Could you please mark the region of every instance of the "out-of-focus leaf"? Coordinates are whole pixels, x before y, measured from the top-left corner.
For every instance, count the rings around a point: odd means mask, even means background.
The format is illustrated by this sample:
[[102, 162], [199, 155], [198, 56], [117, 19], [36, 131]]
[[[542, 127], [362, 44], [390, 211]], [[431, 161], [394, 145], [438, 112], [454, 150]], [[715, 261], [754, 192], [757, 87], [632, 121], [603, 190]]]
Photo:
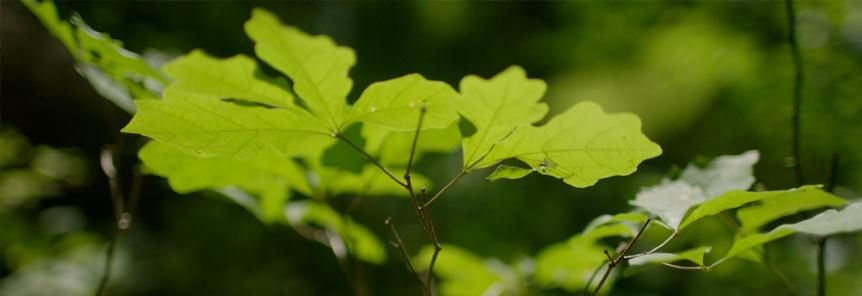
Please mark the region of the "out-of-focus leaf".
[[501, 179], [519, 179], [524, 177], [528, 175], [533, 172], [533, 169], [524, 168], [505, 165], [498, 165], [493, 172], [486, 177], [487, 180], [493, 181]]
[[293, 106], [293, 96], [288, 90], [288, 86], [285, 80], [268, 77], [260, 71], [256, 62], [251, 58], [244, 55], [238, 55], [225, 59], [221, 59], [209, 56], [200, 50], [195, 50], [172, 61], [163, 67], [164, 73], [174, 80], [169, 87], [178, 90], [212, 97], [218, 99], [237, 99], [266, 104], [278, 107]]
[[328, 36], [311, 36], [293, 27], [283, 25], [275, 15], [262, 9], [253, 9], [251, 19], [245, 23], [245, 31], [250, 38], [255, 41], [255, 53], [263, 60], [276, 69], [286, 74], [293, 82], [295, 92], [301, 98], [312, 113], [326, 123], [329, 132], [340, 132], [348, 109], [346, 97], [352, 87], [352, 81], [347, 74], [355, 62], [355, 54], [351, 48], [337, 46]]
[[[571, 291], [577, 291], [585, 288], [591, 275], [607, 260], [603, 252], [603, 247], [599, 246], [588, 240], [571, 240], [567, 242], [554, 244], [545, 248], [537, 256], [534, 277], [536, 281], [540, 286], [548, 288], [562, 288]], [[614, 277], [610, 277], [606, 285], [611, 287]]]
[[39, 20], [44, 24], [49, 32], [56, 38], [71, 52], [77, 52], [77, 44], [72, 26], [67, 22], [60, 19], [57, 13], [57, 9], [54, 3], [50, 1], [22, 0], [21, 2], [34, 13]]
[[[386, 259], [386, 250], [383, 244], [370, 230], [346, 217], [343, 217], [328, 206], [322, 203], [313, 201], [298, 201], [288, 203], [285, 213], [290, 224], [294, 225], [301, 224], [315, 225], [321, 227], [327, 231], [337, 233], [343, 243], [352, 255], [361, 260], [376, 264], [382, 264]], [[337, 246], [330, 246], [336, 249]]]
[[421, 129], [440, 129], [448, 127], [458, 119], [458, 115], [451, 105], [454, 98], [457, 94], [449, 85], [443, 82], [428, 80], [418, 74], [410, 74], [397, 78], [371, 84], [362, 94], [356, 103], [352, 106], [345, 124], [359, 121], [380, 126], [397, 131], [416, 131], [421, 107], [426, 109]]
[[[439, 254], [435, 263], [434, 272], [441, 280], [439, 284], [439, 290], [442, 295], [452, 296], [485, 295], [502, 284], [503, 278], [500, 274], [495, 273], [486, 260], [462, 248], [452, 245], [443, 245], [443, 250]], [[434, 251], [433, 247], [427, 245], [413, 258], [414, 266], [420, 271], [427, 269]], [[499, 291], [492, 295], [500, 295]]]

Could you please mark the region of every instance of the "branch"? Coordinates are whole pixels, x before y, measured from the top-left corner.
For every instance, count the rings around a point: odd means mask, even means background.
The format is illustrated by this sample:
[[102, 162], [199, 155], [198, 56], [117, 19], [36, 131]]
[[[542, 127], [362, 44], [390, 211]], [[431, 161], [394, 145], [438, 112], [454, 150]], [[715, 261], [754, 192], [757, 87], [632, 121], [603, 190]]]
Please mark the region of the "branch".
[[407, 266], [411, 273], [415, 275], [421, 286], [423, 295], [431, 295], [427, 293], [431, 289], [429, 289], [427, 284], [418, 274], [412, 262], [410, 255], [406, 249], [402, 240], [396, 228], [392, 222], [392, 218], [388, 217], [384, 222], [389, 228], [391, 233], [395, 239], [395, 242], [392, 242], [393, 246], [400, 250], [400, 252], [404, 259]]
[[613, 269], [623, 261], [626, 255], [637, 242], [645, 231], [652, 219], [647, 219], [641, 227], [635, 236], [623, 249], [617, 256], [615, 259], [611, 257], [607, 250], [604, 251], [605, 255], [609, 258], [608, 266], [600, 281], [596, 287], [593, 293], [594, 296], [598, 294], [601, 288], [606, 281]]
[[796, 31], [796, 21], [793, 0], [785, 0], [785, 10], [787, 19], [788, 39], [792, 49], [792, 55], [794, 66], [794, 81], [791, 120], [792, 131], [791, 142], [791, 149], [793, 161], [792, 163], [797, 183], [800, 186], [804, 184], [804, 179], [801, 165], [800, 144], [800, 111], [802, 100], [803, 68], [799, 45], [798, 46]]
[[642, 256], [651, 254], [659, 250], [667, 244], [678, 235], [678, 230], [674, 229], [671, 235], [667, 238], [661, 243], [659, 245], [648, 251], [632, 255], [624, 256], [624, 259], [628, 260]]

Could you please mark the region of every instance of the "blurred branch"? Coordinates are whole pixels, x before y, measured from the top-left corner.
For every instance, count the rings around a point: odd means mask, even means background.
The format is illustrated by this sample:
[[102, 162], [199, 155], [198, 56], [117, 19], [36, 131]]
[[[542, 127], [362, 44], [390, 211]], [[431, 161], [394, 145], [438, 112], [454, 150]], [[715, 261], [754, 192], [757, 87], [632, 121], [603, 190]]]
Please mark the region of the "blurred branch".
[[791, 120], [792, 132], [791, 139], [792, 167], [794, 171], [797, 185], [800, 186], [804, 184], [804, 179], [801, 165], [800, 144], [800, 110], [802, 102], [802, 86], [804, 78], [803, 71], [803, 66], [796, 31], [796, 17], [793, 4], [793, 0], [785, 0], [785, 9], [787, 20], [787, 37], [792, 50], [792, 55], [794, 66], [794, 81], [792, 103]]
[[637, 242], [645, 231], [652, 219], [647, 219], [641, 227], [635, 236], [623, 249], [615, 258], [610, 255], [607, 250], [604, 250], [605, 255], [608, 257], [608, 267], [602, 277], [600, 281], [597, 285], [594, 290], [593, 295], [598, 295], [599, 291], [606, 281], [613, 269], [622, 262], [625, 258], [625, 256]]
[[104, 270], [95, 295], [100, 296], [105, 295], [110, 278], [116, 246], [121, 236], [130, 226], [132, 219], [132, 210], [133, 206], [137, 201], [140, 194], [142, 179], [142, 174], [137, 166], [133, 171], [133, 178], [129, 195], [128, 204], [125, 200], [117, 172], [114, 154], [117, 152], [111, 147], [107, 147], [101, 151], [100, 163], [102, 170], [108, 179], [110, 188], [110, 194], [114, 218], [114, 232], [106, 250]]

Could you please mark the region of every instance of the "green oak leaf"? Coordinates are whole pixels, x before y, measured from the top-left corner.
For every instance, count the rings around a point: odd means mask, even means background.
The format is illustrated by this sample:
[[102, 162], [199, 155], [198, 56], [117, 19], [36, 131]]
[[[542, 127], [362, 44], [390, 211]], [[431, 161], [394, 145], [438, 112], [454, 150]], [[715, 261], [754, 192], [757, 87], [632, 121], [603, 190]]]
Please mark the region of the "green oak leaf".
[[[485, 295], [501, 284], [505, 280], [499, 273], [495, 272], [490, 260], [482, 258], [462, 248], [447, 244], [442, 246], [443, 251], [439, 253], [434, 269], [434, 274], [441, 279], [439, 288], [441, 295], [452, 296]], [[425, 246], [413, 259], [414, 265], [418, 271], [427, 270], [434, 252], [433, 246]]]
[[77, 26], [76, 35], [78, 43], [79, 57], [85, 63], [94, 64], [99, 65], [101, 70], [118, 80], [131, 79], [138, 83], [143, 84], [145, 79], [152, 79], [159, 83], [163, 84], [167, 82], [163, 75], [148, 65], [141, 56], [122, 47], [122, 43], [118, 40], [112, 39], [106, 34], [95, 31], [91, 28], [78, 17], [73, 17], [72, 22]]
[[701, 247], [677, 253], [653, 253], [633, 258], [628, 260], [629, 264], [634, 266], [643, 265], [654, 263], [668, 263], [678, 261], [688, 261], [696, 264], [701, 267], [705, 268], [703, 260], [705, 254], [709, 252], [712, 249], [709, 247]]
[[533, 172], [533, 169], [504, 165], [498, 165], [492, 173], [485, 178], [490, 181], [493, 181], [501, 179], [519, 179]]
[[[551, 245], [543, 249], [536, 257], [536, 264], [533, 276], [537, 284], [546, 288], [561, 288], [571, 291], [578, 291], [586, 288], [591, 275], [608, 260], [603, 253], [605, 247], [588, 240], [574, 240]], [[605, 290], [611, 286], [616, 277], [612, 275], [608, 280]]]
[[[295, 227], [305, 224], [315, 225], [326, 230], [327, 242], [339, 258], [344, 255], [338, 253], [337, 247], [332, 244], [339, 244], [347, 249], [351, 255], [363, 261], [375, 264], [383, 264], [386, 259], [386, 250], [382, 242], [368, 229], [362, 225], [355, 222], [348, 217], [344, 217], [325, 204], [317, 201], [306, 200], [288, 203], [285, 212], [288, 222]], [[336, 234], [336, 237], [328, 234]]]
[[278, 107], [293, 106], [293, 96], [288, 89], [287, 82], [283, 79], [271, 78], [260, 72], [257, 64], [254, 59], [244, 55], [238, 55], [224, 59], [212, 57], [199, 50], [193, 51], [172, 61], [163, 67], [163, 71], [173, 80], [169, 88], [191, 93], [209, 96], [218, 99], [238, 99], [261, 103]]
[[503, 141], [483, 160], [482, 164], [513, 157], [522, 161], [539, 173], [559, 178], [568, 184], [577, 187], [587, 187], [596, 183], [599, 179], [630, 174], [634, 172], [641, 161], [660, 155], [662, 149], [641, 133], [641, 123], [637, 116], [627, 113], [605, 114], [599, 105], [589, 102], [583, 102], [575, 105], [565, 112], [556, 116], [543, 126], [522, 125]]
[[253, 9], [251, 19], [245, 23], [245, 32], [255, 43], [255, 51], [258, 57], [276, 69], [286, 74], [292, 80], [295, 92], [303, 101], [312, 113], [326, 122], [330, 132], [340, 132], [348, 110], [346, 97], [352, 87], [352, 81], [347, 74], [355, 62], [355, 54], [351, 48], [337, 46], [328, 36], [311, 36], [293, 27], [283, 25], [275, 15], [262, 9]]
[[335, 141], [318, 119], [296, 107], [281, 109], [271, 109], [254, 106], [244, 106], [216, 100], [203, 96], [166, 89], [164, 100], [136, 100], [138, 112], [123, 130], [124, 132], [141, 134], [170, 144], [188, 153], [193, 153], [199, 156], [211, 156], [220, 155], [244, 158], [252, 157], [267, 149], [274, 149], [288, 156], [317, 153]]
[[518, 127], [525, 126], [538, 121], [544, 117], [548, 110], [546, 103], [538, 103], [546, 89], [545, 81], [534, 79], [528, 79], [524, 70], [517, 66], [513, 66], [487, 80], [471, 75], [463, 78], [460, 85], [461, 94], [456, 100], [457, 109], [465, 119], [469, 120], [476, 129], [475, 133], [463, 139], [463, 165], [465, 169], [479, 168], [490, 166], [497, 161], [483, 159], [495, 145], [509, 135]]
[[[382, 196], [380, 195], [402, 196], [408, 196], [408, 192], [400, 185], [392, 180], [387, 176], [378, 168], [371, 164], [366, 164], [360, 173], [356, 173], [344, 170], [326, 167], [318, 164], [312, 164], [312, 188], [315, 196], [330, 196], [342, 194], [350, 194], [362, 196], [367, 195]], [[430, 189], [431, 182], [427, 177], [412, 171], [411, 176], [415, 189], [426, 188]], [[391, 171], [396, 177], [401, 176], [405, 173], [405, 169], [392, 169]]]
[[754, 231], [768, 223], [780, 218], [803, 211], [815, 209], [823, 207], [833, 207], [846, 205], [847, 201], [822, 190], [812, 190], [803, 192], [795, 192], [791, 194], [780, 195], [773, 198], [764, 199], [761, 204], [746, 207], [737, 211], [737, 216], [740, 222], [742, 232], [749, 233]]
[[251, 159], [237, 159], [230, 156], [218, 156], [203, 158], [188, 154], [168, 144], [157, 141], [149, 141], [137, 154], [150, 173], [167, 178], [172, 189], [178, 193], [188, 193], [206, 189], [217, 190], [234, 186], [259, 197], [255, 213], [261, 216], [262, 220], [272, 222], [283, 219], [282, 213], [285, 201], [289, 199], [291, 189], [309, 196], [311, 191], [302, 168], [294, 161], [274, 151], [266, 151]]
[[820, 186], [807, 185], [795, 189], [772, 191], [752, 192], [737, 190], [728, 192], [704, 202], [696, 208], [684, 219], [679, 228], [681, 230], [696, 221], [702, 218], [720, 213], [726, 210], [738, 208], [749, 203], [766, 199], [777, 198], [788, 195], [799, 195], [818, 194], [822, 192], [819, 188]]
[[458, 115], [451, 105], [453, 98], [458, 94], [449, 85], [443, 82], [428, 80], [418, 74], [410, 74], [394, 79], [373, 83], [366, 89], [352, 107], [345, 124], [349, 124], [353, 122], [363, 122], [380, 126], [397, 131], [416, 131], [421, 107], [426, 109], [421, 129], [442, 129], [448, 127], [458, 119]]

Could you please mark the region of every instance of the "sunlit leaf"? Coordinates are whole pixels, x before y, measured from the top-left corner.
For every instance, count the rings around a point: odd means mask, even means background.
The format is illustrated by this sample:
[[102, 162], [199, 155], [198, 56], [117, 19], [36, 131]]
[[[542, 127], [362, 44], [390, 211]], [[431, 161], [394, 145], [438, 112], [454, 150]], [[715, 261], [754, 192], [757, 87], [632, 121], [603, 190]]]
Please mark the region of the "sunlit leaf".
[[293, 105], [293, 95], [287, 90], [288, 86], [285, 80], [268, 77], [260, 71], [256, 62], [252, 58], [242, 55], [238, 55], [225, 59], [221, 59], [209, 56], [200, 50], [195, 50], [172, 61], [163, 67], [164, 73], [174, 80], [169, 87], [183, 92], [194, 93], [220, 99], [239, 99], [281, 107]]
[[274, 149], [286, 155], [293, 155], [307, 153], [317, 153], [334, 140], [317, 119], [298, 108], [282, 109], [270, 109], [253, 106], [242, 106], [231, 103], [214, 100], [197, 95], [175, 92], [165, 92], [165, 100], [136, 100], [138, 112], [123, 130], [124, 132], [141, 134], [173, 145], [188, 153], [193, 153], [199, 156], [208, 156], [221, 155], [245, 158], [252, 157], [264, 150]]
[[251, 19], [245, 23], [245, 31], [250, 38], [255, 41], [255, 53], [264, 61], [276, 69], [286, 74], [292, 80], [296, 94], [303, 100], [312, 113], [326, 122], [329, 132], [339, 132], [348, 111], [346, 97], [352, 87], [352, 81], [347, 74], [355, 62], [355, 55], [352, 49], [338, 46], [328, 36], [311, 36], [293, 27], [283, 25], [275, 15], [262, 9], [253, 9]]
[[583, 102], [556, 116], [543, 126], [524, 125], [516, 130], [489, 154], [485, 161], [493, 161], [513, 157], [523, 161], [539, 173], [559, 178], [574, 187], [587, 187], [596, 183], [599, 179], [633, 173], [641, 161], [660, 155], [662, 149], [641, 133], [641, 124], [637, 116], [628, 113], [612, 114], [605, 114], [600, 106], [593, 103]]
[[397, 131], [416, 131], [421, 107], [426, 109], [421, 129], [440, 129], [448, 127], [458, 119], [458, 115], [451, 105], [454, 98], [457, 94], [448, 84], [442, 82], [428, 80], [418, 74], [410, 74], [394, 79], [373, 83], [364, 91], [356, 103], [352, 106], [345, 124], [359, 121], [384, 127]]
[[77, 52], [77, 41], [76, 43], [73, 29], [69, 23], [59, 18], [55, 4], [51, 1], [22, 0], [21, 2], [34, 13], [39, 20], [44, 24], [49, 32], [56, 38], [71, 52]]
[[[393, 131], [376, 125], [364, 124], [361, 133], [366, 141], [365, 150], [375, 156], [383, 164], [389, 166], [404, 166], [408, 162], [410, 150], [415, 133], [410, 131], [406, 132], [401, 132]], [[450, 152], [456, 149], [461, 142], [461, 136], [457, 126], [455, 123], [443, 129], [425, 129], [420, 132], [414, 156], [414, 163], [420, 160], [424, 154], [437, 152], [441, 153]]]
[[458, 112], [475, 126], [477, 132], [463, 140], [463, 164], [465, 168], [477, 163], [476, 168], [488, 167], [500, 159], [486, 159], [478, 163], [495, 145], [513, 132], [516, 128], [525, 126], [538, 121], [546, 115], [548, 108], [545, 103], [538, 103], [547, 88], [543, 80], [528, 79], [524, 70], [517, 66], [513, 66], [487, 80], [473, 75], [463, 78], [460, 85], [461, 94], [456, 101]]

